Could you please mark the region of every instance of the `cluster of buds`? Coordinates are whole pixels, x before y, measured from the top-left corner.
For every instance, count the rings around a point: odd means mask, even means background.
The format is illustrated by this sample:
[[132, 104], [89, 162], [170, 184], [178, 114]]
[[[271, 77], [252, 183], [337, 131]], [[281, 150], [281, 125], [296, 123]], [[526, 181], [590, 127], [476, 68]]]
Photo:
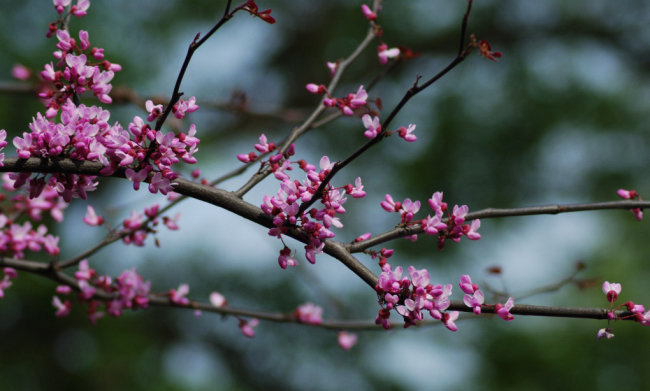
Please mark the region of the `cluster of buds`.
[[346, 96], [342, 98], [336, 98], [332, 96], [324, 85], [318, 85], [309, 83], [306, 87], [308, 91], [314, 94], [321, 94], [325, 93], [328, 97], [323, 100], [323, 104], [327, 107], [335, 107], [341, 110], [342, 113], [347, 116], [353, 116], [355, 108], [356, 109], [367, 106], [368, 93], [363, 89], [363, 85], [360, 86], [356, 93], [350, 93]]
[[[642, 200], [639, 194], [634, 190], [629, 190], [619, 189], [617, 193], [620, 197], [624, 199], [628, 199], [632, 200], [637, 199], [640, 201]], [[643, 217], [643, 212], [641, 208], [633, 208], [635, 209], [631, 209], [631, 211], [636, 219], [641, 222]]]
[[[79, 269], [74, 275], [79, 287], [78, 299], [88, 306], [88, 315], [91, 323], [96, 324], [97, 320], [105, 316], [104, 311], [98, 311], [102, 302], [93, 299], [98, 288], [107, 293], [113, 294], [114, 298], [103, 304], [107, 313], [112, 316], [120, 317], [124, 309], [132, 309], [147, 308], [149, 301], [150, 282], [145, 282], [135, 269], [125, 271], [113, 281], [109, 275], [98, 276], [94, 269], [90, 268], [87, 260], [82, 260], [79, 265]], [[68, 315], [72, 307], [70, 301], [63, 302], [55, 295], [52, 304], [57, 309], [56, 316], [61, 317]], [[56, 288], [57, 294], [68, 295], [73, 291], [69, 285], [62, 285]]]
[[[452, 214], [450, 214], [446, 203], [442, 201], [443, 192], [435, 192], [432, 197], [428, 202], [430, 206], [435, 212], [434, 216], [428, 215], [425, 219], [413, 221], [414, 216], [420, 209], [420, 201], [414, 202], [407, 198], [402, 202], [396, 202], [388, 193], [385, 198], [381, 203], [382, 208], [388, 212], [399, 212], [401, 217], [400, 226], [405, 227], [419, 225], [427, 235], [438, 235], [438, 249], [443, 250], [446, 239], [450, 239], [455, 242], [459, 242], [464, 234], [469, 240], [477, 240], [482, 237], [476, 232], [480, 226], [480, 219], [473, 220], [471, 224], [464, 224], [468, 209], [466, 205], [460, 207], [454, 206]], [[417, 233], [404, 237], [412, 241], [417, 241]], [[446, 224], [442, 222], [442, 217], [445, 211], [448, 215]]]
[[[607, 300], [610, 304], [610, 310], [607, 314], [608, 320], [608, 327], [599, 330], [597, 334], [597, 339], [605, 338], [610, 339], [614, 337], [611, 327], [609, 327], [609, 322], [613, 320], [624, 319], [630, 318], [644, 326], [650, 326], [650, 310], [646, 312], [644, 306], [640, 304], [636, 304], [632, 301], [628, 301], [614, 308], [614, 304], [622, 290], [621, 284], [617, 283], [612, 283], [605, 281], [602, 286], [602, 290], [605, 295]], [[624, 307], [633, 314], [623, 317], [617, 317], [615, 311], [622, 307]]]
[[[282, 234], [286, 234], [291, 227], [300, 228], [309, 235], [310, 243], [305, 247], [307, 260], [315, 264], [315, 255], [321, 253], [324, 246], [324, 239], [336, 236], [330, 229], [333, 226], [339, 228], [343, 226], [336, 215], [346, 213], [343, 204], [347, 201], [346, 194], [356, 198], [362, 198], [366, 195], [360, 177], [355, 181], [355, 185], [349, 184], [340, 188], [332, 188], [328, 185], [324, 188], [320, 201], [324, 208], [312, 208], [308, 211], [300, 212], [300, 204], [310, 201], [334, 166], [326, 155], [320, 160], [320, 170], [303, 160], [292, 162], [288, 160], [295, 152], [293, 143], [285, 154], [279, 152], [268, 159], [263, 165], [268, 165], [276, 178], [282, 182], [280, 188], [275, 196], [264, 195], [261, 207], [264, 213], [273, 217], [274, 228], [269, 230], [269, 235], [282, 239]], [[283, 269], [289, 266], [294, 266], [298, 263], [293, 257], [291, 250], [285, 246], [280, 252], [278, 262]], [[291, 164], [297, 164], [306, 174], [306, 179], [302, 182], [295, 180], [291, 180], [287, 172], [292, 169]], [[272, 143], [268, 143], [266, 137], [262, 135], [259, 143], [254, 146], [261, 153], [271, 152], [278, 148]], [[256, 160], [262, 160], [252, 151], [248, 154], [241, 154], [237, 156], [239, 160], [246, 163]]]
[[[109, 95], [112, 88], [111, 82], [115, 72], [121, 71], [121, 66], [110, 62], [104, 59], [104, 49], [95, 47], [90, 48], [89, 35], [87, 31], [80, 30], [79, 35], [79, 42], [72, 38], [67, 30], [59, 29], [58, 26], [63, 24], [62, 20], [50, 24], [48, 37], [55, 34], [58, 40], [57, 49], [53, 54], [58, 61], [56, 65], [52, 63], [45, 65], [45, 70], [40, 73], [44, 81], [52, 83], [53, 88], [38, 95], [45, 100], [47, 109], [46, 118], [53, 118], [58, 112], [59, 107], [64, 104], [67, 100], [88, 90], [92, 90], [94, 95], [102, 102], [107, 104], [113, 102]], [[83, 6], [73, 6], [73, 13], [79, 17], [83, 16], [90, 3], [86, 0]], [[57, 8], [60, 14], [64, 3], [70, 4], [69, 0], [62, 0]]]

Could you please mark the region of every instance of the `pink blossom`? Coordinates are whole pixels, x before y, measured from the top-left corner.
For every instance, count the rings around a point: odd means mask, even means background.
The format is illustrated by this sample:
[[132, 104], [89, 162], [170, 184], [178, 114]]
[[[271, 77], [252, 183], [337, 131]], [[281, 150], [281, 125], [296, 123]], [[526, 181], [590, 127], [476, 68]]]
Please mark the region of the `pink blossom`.
[[149, 186], [149, 190], [152, 194], [156, 194], [159, 190], [163, 195], [167, 195], [168, 192], [173, 190], [173, 186], [177, 183], [170, 183], [170, 180], [166, 178], [163, 178], [161, 172], [156, 172], [151, 179]]
[[422, 220], [421, 227], [427, 235], [433, 235], [437, 234], [439, 230], [443, 230], [447, 228], [447, 225], [441, 222], [441, 218], [438, 216], [431, 217], [429, 214], [425, 219]]
[[104, 221], [103, 217], [99, 216], [96, 215], [94, 208], [90, 205], [88, 205], [87, 210], [87, 212], [83, 220], [85, 223], [91, 226], [98, 226], [103, 225]]
[[79, 297], [83, 300], [88, 300], [93, 297], [93, 296], [95, 292], [95, 288], [89, 284], [88, 280], [83, 279], [78, 281], [78, 283], [80, 291]]
[[381, 127], [378, 116], [375, 116], [373, 120], [370, 115], [366, 114], [362, 116], [362, 121], [366, 130], [363, 135], [371, 139], [376, 137], [381, 131]]
[[[480, 221], [481, 220], [477, 219], [472, 221], [471, 226], [464, 225], [466, 226], [462, 227], [465, 229], [463, 231], [469, 240], [479, 240], [482, 236], [476, 232], [480, 227]], [[464, 228], [467, 227], [466, 229]]]
[[227, 306], [227, 302], [226, 297], [217, 292], [212, 292], [210, 295], [209, 299], [212, 306], [217, 307], [222, 307]]
[[386, 44], [380, 44], [377, 49], [378, 49], [378, 55], [379, 61], [381, 65], [385, 65], [387, 62], [389, 57], [390, 58], [395, 58], [399, 56], [401, 51], [397, 48], [388, 49], [388, 48]]
[[341, 348], [345, 350], [348, 350], [354, 346], [357, 342], [357, 335], [355, 334], [349, 334], [349, 333], [345, 331], [341, 331], [338, 335], [338, 343]]
[[467, 294], [471, 295], [479, 289], [478, 285], [476, 284], [472, 284], [471, 277], [468, 275], [462, 275], [460, 279], [459, 287]]
[[511, 321], [514, 319], [513, 315], [509, 312], [512, 308], [514, 305], [514, 298], [510, 297], [506, 303], [507, 304], [503, 305], [499, 303], [495, 305], [495, 311], [499, 317], [507, 321]]
[[16, 279], [18, 276], [18, 274], [16, 270], [10, 267], [7, 267], [3, 268], [3, 273], [8, 277], [12, 279]]
[[620, 197], [626, 199], [633, 199], [637, 197], [638, 197], [638, 193], [634, 190], [629, 190], [619, 189], [617, 192]]
[[253, 329], [259, 324], [259, 320], [255, 318], [247, 322], [247, 321], [241, 319], [239, 325], [241, 331], [244, 336], [251, 338], [253, 338], [255, 334]]
[[394, 202], [392, 196], [386, 193], [385, 200], [386, 201], [382, 201], [381, 204], [382, 208], [388, 212], [394, 212], [398, 211], [401, 207], [401, 203], [399, 202]]
[[355, 186], [353, 188], [350, 184], [346, 189], [346, 193], [351, 195], [354, 198], [361, 198], [365, 197], [366, 193], [363, 189], [364, 186], [362, 185], [360, 176], [358, 177], [355, 182]]
[[604, 329], [600, 329], [597, 334], [597, 340], [599, 340], [604, 337], [606, 337], [607, 339], [611, 339], [615, 336], [614, 335], [612, 332], [611, 328], [602, 328]]
[[476, 315], [480, 315], [481, 311], [481, 306], [484, 302], [484, 295], [481, 290], [476, 290], [473, 296], [469, 294], [465, 295], [463, 300], [466, 306], [473, 308], [473, 310]]
[[456, 325], [455, 324], [455, 320], [457, 320], [459, 316], [459, 311], [454, 311], [450, 312], [446, 312], [443, 314], [442, 321], [447, 328], [452, 331], [457, 331], [458, 329]]
[[87, 281], [91, 279], [95, 276], [95, 270], [89, 267], [89, 264], [88, 259], [85, 259], [79, 262], [79, 269], [78, 271], [74, 273], [76, 279], [80, 281], [82, 280], [86, 280]]
[[69, 294], [72, 292], [72, 288], [70, 286], [66, 285], [59, 285], [58, 287], [57, 285], [56, 291], [57, 293], [65, 295]]
[[286, 269], [287, 266], [295, 266], [298, 264], [296, 260], [292, 258], [291, 254], [291, 250], [287, 247], [283, 248], [285, 249], [280, 250], [280, 255], [278, 258], [278, 262], [280, 266], [282, 269]]
[[177, 290], [172, 288], [169, 292], [169, 297], [170, 301], [176, 304], [185, 306], [189, 304], [189, 299], [185, 297], [189, 292], [189, 284], [180, 284]]
[[336, 62], [327, 62], [327, 66], [330, 70], [330, 77], [332, 77], [334, 76], [336, 72], [338, 67], [338, 63]]
[[309, 302], [303, 305], [299, 306], [295, 312], [295, 317], [302, 323], [316, 325], [322, 324], [322, 315], [323, 309]]
[[12, 69], [11, 73], [14, 78], [18, 80], [28, 80], [31, 75], [31, 74], [30, 70], [23, 65], [21, 64], [15, 64]]
[[368, 96], [367, 92], [363, 89], [363, 85], [361, 85], [355, 94], [349, 94], [348, 96], [350, 103], [351, 104], [349, 104], [352, 109], [356, 109], [365, 106]]
[[318, 85], [311, 83], [306, 85], [306, 89], [310, 92], [314, 94], [322, 94], [327, 91], [326, 87], [323, 85]]
[[66, 7], [70, 4], [71, 0], [53, 0], [53, 2], [58, 14], [62, 14], [65, 8]]
[[61, 301], [57, 296], [53, 296], [52, 304], [57, 310], [55, 315], [58, 317], [62, 317], [67, 316], [70, 312], [72, 306], [70, 302], [71, 301], [66, 300], [63, 304]]
[[10, 279], [9, 275], [5, 275], [2, 281], [0, 281], [0, 298], [4, 297], [4, 290], [9, 289], [7, 288], [11, 287], [12, 283], [10, 280]]
[[86, 15], [86, 11], [87, 11], [90, 5], [90, 1], [88, 0], [78, 0], [77, 5], [73, 6], [71, 9], [72, 14], [76, 16], [77, 17], [82, 17]]
[[178, 230], [179, 226], [175, 223], [180, 219], [181, 215], [181, 213], [177, 213], [174, 217], [175, 218], [170, 218], [166, 216], [163, 217], [163, 223], [168, 229], [173, 230]]
[[612, 303], [617, 300], [618, 294], [620, 294], [621, 290], [622, 289], [621, 284], [615, 283], [611, 283], [611, 284], [607, 281], [605, 281], [602, 286], [602, 291], [606, 294], [608, 302]]
[[154, 105], [152, 100], [147, 100], [145, 104], [145, 107], [149, 114], [147, 118], [147, 121], [151, 122], [161, 115], [163, 111], [163, 105]]
[[355, 243], [361, 242], [367, 240], [371, 237], [371, 233], [366, 233], [361, 235], [358, 237], [354, 239]]
[[413, 142], [417, 140], [416, 136], [411, 133], [416, 129], [416, 125], [412, 124], [410, 124], [407, 128], [403, 127], [403, 126], [398, 129], [399, 135], [399, 137], [403, 138], [405, 141], [409, 142]]
[[364, 17], [369, 21], [375, 21], [377, 17], [377, 15], [373, 12], [371, 10], [366, 4], [363, 4], [361, 7]]

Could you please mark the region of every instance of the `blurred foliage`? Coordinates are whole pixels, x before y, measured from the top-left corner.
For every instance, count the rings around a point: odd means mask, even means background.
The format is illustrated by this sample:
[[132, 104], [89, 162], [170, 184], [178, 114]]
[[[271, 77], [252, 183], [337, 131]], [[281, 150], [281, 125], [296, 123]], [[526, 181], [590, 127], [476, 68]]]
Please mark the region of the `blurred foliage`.
[[[382, 142], [340, 174], [342, 182], [361, 175], [369, 195], [365, 201], [349, 201], [340, 240], [349, 240], [368, 230], [377, 235], [396, 223], [377, 206], [384, 194], [424, 201], [439, 189], [449, 203], [468, 204], [471, 210], [553, 203], [615, 200], [617, 188], [635, 188], [642, 196], [650, 193], [648, 117], [650, 45], [649, 2], [476, 0], [467, 30], [505, 54], [496, 64], [475, 54], [407, 105], [392, 125], [417, 124], [418, 143], [406, 144], [396, 137]], [[487, 319], [460, 322], [457, 334], [438, 327], [404, 331], [360, 333], [360, 343], [347, 353], [335, 346], [336, 332], [263, 322], [252, 341], [241, 336], [234, 319], [154, 308], [90, 325], [80, 305], [69, 318], [55, 319], [49, 301], [54, 288], [50, 282], [23, 273], [0, 302], [0, 378], [5, 389], [183, 390], [314, 389], [423, 389], [434, 384], [443, 389], [610, 389], [624, 381], [628, 389], [642, 389], [648, 344], [647, 330], [635, 324], [614, 324], [614, 340], [596, 342], [595, 335], [604, 322], [519, 317], [507, 324]], [[198, 50], [182, 90], [199, 102], [228, 101], [236, 90], [246, 94], [249, 109], [273, 112], [285, 106], [298, 116], [308, 113], [319, 100], [304, 90], [305, 83], [327, 83], [326, 62], [349, 56], [368, 28], [359, 10], [361, 1], [258, 0], [261, 9], [272, 8], [278, 23], [271, 26], [240, 13], [217, 33], [215, 44]], [[448, 283], [467, 273], [480, 280], [487, 265], [503, 264], [508, 287], [527, 276], [537, 287], [569, 275], [577, 258], [587, 262], [584, 277], [623, 283], [622, 301], [647, 299], [649, 225], [634, 221], [629, 211], [608, 211], [589, 214], [482, 221], [482, 241], [449, 246], [439, 254], [432, 238], [421, 237], [417, 243], [397, 241], [391, 264], [428, 268], [435, 282]], [[132, 265], [153, 281], [158, 292], [188, 281], [192, 287], [192, 298], [207, 298], [210, 291], [219, 290], [236, 306], [288, 312], [307, 300], [325, 306], [325, 317], [373, 319], [377, 309], [373, 292], [354, 279], [345, 290], [330, 291], [327, 281], [350, 273], [323, 256], [314, 267], [302, 261], [298, 272], [255, 268], [248, 251], [226, 248], [216, 254], [198, 246], [177, 259], [161, 263], [174, 253], [134, 253]], [[106, 48], [107, 58], [124, 66], [113, 85], [126, 85], [144, 96], [170, 94], [186, 48], [198, 31], [206, 33], [222, 14], [225, 1], [94, 1], [86, 18], [72, 20], [71, 30], [88, 29], [92, 45]], [[444, 67], [456, 54], [465, 0], [387, 0], [379, 17], [388, 46], [404, 45], [423, 55], [396, 67], [371, 92], [371, 99], [382, 97], [385, 117], [420, 73], [426, 79]], [[204, 170], [220, 175], [237, 166], [232, 156], [249, 151], [261, 132], [278, 141], [300, 122], [230, 111], [204, 109], [194, 116], [202, 141], [198, 159]], [[9, 82], [11, 65], [19, 62], [38, 72], [51, 59], [54, 42], [44, 38], [48, 23], [56, 18], [51, 2], [7, 0], [0, 15], [0, 81]], [[343, 159], [364, 142], [359, 118], [340, 118], [297, 141], [298, 155], [315, 164], [324, 153], [334, 160]], [[0, 127], [18, 136], [42, 105], [29, 95], [0, 94]], [[335, 95], [341, 96], [371, 82], [381, 71], [374, 44], [347, 70]], [[538, 303], [573, 306], [602, 306], [606, 303], [598, 287], [585, 291], [569, 286], [556, 294], [537, 297]], [[128, 214], [127, 206], [112, 186], [102, 186], [90, 201], [111, 206], [121, 216]], [[143, 111], [130, 105], [114, 105], [111, 119], [125, 123]], [[101, 266], [109, 268], [125, 256], [120, 249], [98, 256]], [[273, 250], [266, 260], [273, 265], [279, 244], [268, 238]], [[225, 74], [229, 60], [236, 61], [236, 74]], [[234, 190], [243, 179], [237, 179], [222, 186]], [[251, 238], [264, 230], [251, 226]], [[162, 250], [185, 244], [180, 239]], [[247, 201], [257, 204], [260, 200], [249, 194]], [[67, 221], [70, 233], [78, 221]], [[534, 261], [527, 248], [544, 262]]]

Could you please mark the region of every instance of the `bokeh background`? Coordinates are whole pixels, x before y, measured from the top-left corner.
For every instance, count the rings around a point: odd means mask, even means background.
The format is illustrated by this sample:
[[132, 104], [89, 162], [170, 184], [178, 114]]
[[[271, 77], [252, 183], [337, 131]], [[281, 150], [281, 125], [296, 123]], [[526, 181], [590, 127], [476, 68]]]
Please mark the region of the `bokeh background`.
[[[635, 189], [643, 196], [649, 193], [650, 4], [644, 1], [476, 0], [467, 30], [505, 54], [497, 64], [473, 54], [449, 74], [410, 102], [394, 121], [394, 126], [416, 124], [417, 143], [408, 144], [394, 136], [374, 148], [336, 177], [341, 185], [361, 175], [368, 197], [349, 201], [338, 238], [346, 242], [365, 232], [380, 233], [394, 227], [396, 219], [378, 206], [384, 195], [426, 201], [434, 191], [444, 191], [447, 203], [469, 205], [470, 209], [616, 200], [618, 188]], [[607, 324], [597, 321], [516, 317], [514, 322], [485, 318], [462, 318], [455, 334], [440, 326], [403, 330], [393, 315], [394, 331], [358, 332], [359, 344], [346, 353], [336, 345], [336, 332], [262, 321], [253, 339], [242, 337], [235, 319], [206, 314], [198, 318], [189, 311], [153, 308], [90, 324], [81, 305], [68, 318], [55, 318], [50, 302], [55, 286], [49, 281], [22, 273], [0, 302], [0, 379], [4, 389], [133, 390], [364, 389], [610, 389], [624, 383], [627, 389], [642, 389], [649, 362], [650, 330], [630, 322], [614, 324], [615, 339], [596, 342], [596, 332]], [[367, 24], [360, 11], [361, 1], [259, 0], [260, 9], [272, 8], [278, 24], [269, 25], [240, 12], [196, 53], [181, 89], [202, 107], [174, 127], [185, 129], [195, 122], [201, 142], [197, 156], [203, 176], [212, 179], [242, 165], [234, 155], [251, 151], [261, 132], [276, 141], [282, 139], [319, 102], [303, 86], [330, 80], [324, 63], [348, 56], [365, 35]], [[599, 284], [606, 280], [623, 283], [622, 301], [649, 302], [648, 223], [638, 223], [628, 211], [603, 211], [482, 221], [482, 241], [451, 244], [438, 253], [435, 238], [421, 236], [417, 243], [400, 240], [389, 244], [396, 252], [391, 264], [429, 269], [433, 282], [457, 284], [460, 274], [469, 274], [480, 284], [518, 297], [533, 289], [558, 282], [573, 273], [579, 260], [587, 266], [578, 277], [596, 286], [569, 284], [558, 291], [524, 299], [532, 305], [606, 306]], [[198, 201], [185, 201], [170, 214], [182, 213], [177, 233], [162, 228], [157, 236], [162, 247], [133, 248], [118, 243], [90, 258], [94, 269], [115, 276], [134, 265], [159, 293], [189, 282], [191, 299], [206, 300], [211, 291], [221, 291], [233, 306], [289, 312], [308, 300], [325, 308], [324, 318], [373, 320], [378, 309], [374, 293], [336, 260], [321, 255], [314, 266], [299, 255], [300, 266], [283, 271], [276, 265], [280, 242], [267, 236], [265, 229]], [[124, 66], [112, 82], [116, 89], [125, 86], [144, 97], [169, 97], [188, 44], [198, 32], [207, 32], [223, 13], [224, 1], [95, 0], [85, 18], [72, 20], [71, 31], [88, 30], [92, 46], [104, 47], [107, 58]], [[379, 17], [388, 46], [404, 45], [423, 55], [396, 67], [371, 91], [371, 98], [381, 97], [387, 115], [419, 73], [427, 78], [443, 68], [456, 53], [465, 0], [387, 0]], [[57, 43], [43, 36], [56, 15], [50, 0], [5, 0], [0, 18], [0, 85], [18, 85], [9, 72], [16, 62], [40, 72]], [[166, 201], [145, 191], [135, 192], [123, 180], [105, 179], [87, 201], [74, 200], [62, 225], [47, 224], [61, 236], [62, 258], [71, 257], [101, 239], [104, 232], [80, 222], [89, 202], [115, 226], [134, 209]], [[296, 156], [316, 164], [323, 155], [339, 161], [365, 142], [360, 118], [341, 118], [299, 139]], [[12, 138], [26, 130], [31, 117], [44, 108], [31, 94], [0, 93], [0, 125]], [[372, 81], [382, 70], [373, 44], [345, 74], [335, 94], [340, 96]], [[111, 120], [127, 124], [143, 108], [118, 102], [110, 106]], [[244, 198], [252, 204], [277, 191], [278, 182], [269, 177]], [[210, 103], [238, 103], [245, 93], [247, 110], [213, 109]], [[225, 189], [238, 189], [255, 169], [220, 185]], [[485, 270], [500, 265], [502, 276], [491, 276]], [[378, 266], [368, 257], [359, 257], [378, 274]], [[85, 104], [98, 104], [89, 96]]]

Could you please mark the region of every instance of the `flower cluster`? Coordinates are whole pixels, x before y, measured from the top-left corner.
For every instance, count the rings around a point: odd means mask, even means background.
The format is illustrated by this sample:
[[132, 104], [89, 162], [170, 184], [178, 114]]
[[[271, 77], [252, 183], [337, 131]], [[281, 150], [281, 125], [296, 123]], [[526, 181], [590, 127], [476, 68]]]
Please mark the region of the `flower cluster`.
[[[640, 201], [642, 200], [639, 194], [634, 190], [629, 190], [619, 189], [617, 193], [621, 198], [633, 200], [638, 198], [639, 202]], [[639, 221], [641, 221], [643, 217], [643, 212], [641, 208], [633, 208], [635, 209], [631, 209], [631, 211], [636, 219]]]
[[[612, 283], [605, 281], [602, 285], [602, 290], [605, 295], [607, 300], [610, 304], [610, 310], [607, 314], [608, 320], [608, 327], [599, 330], [597, 334], [597, 339], [605, 338], [610, 339], [614, 337], [612, 330], [609, 326], [609, 322], [613, 320], [630, 318], [644, 326], [650, 326], [650, 310], [646, 312], [644, 306], [640, 304], [636, 304], [631, 301], [626, 302], [614, 308], [613, 304], [617, 300], [622, 288], [620, 283]], [[615, 311], [622, 307], [625, 307], [631, 314], [624, 317], [618, 317]]]
[[322, 315], [323, 309], [320, 307], [308, 302], [303, 305], [299, 306], [296, 310], [294, 314], [295, 318], [300, 322], [306, 324], [318, 325], [322, 323]]
[[[281, 235], [287, 233], [290, 227], [300, 227], [310, 237], [310, 243], [305, 247], [307, 260], [311, 263], [315, 263], [315, 255], [323, 252], [324, 240], [336, 236], [330, 229], [333, 226], [341, 229], [343, 225], [336, 215], [346, 213], [343, 205], [347, 200], [346, 193], [354, 198], [361, 198], [366, 195], [360, 177], [355, 181], [355, 185], [349, 184], [341, 188], [332, 188], [328, 185], [324, 190], [319, 202], [324, 206], [320, 209], [314, 208], [300, 213], [300, 203], [310, 201], [334, 165], [326, 155], [320, 160], [320, 170], [316, 171], [316, 167], [303, 161], [298, 162], [300, 168], [306, 172], [307, 179], [302, 182], [297, 180], [291, 181], [283, 171], [280, 176], [276, 170], [276, 178], [282, 181], [280, 188], [275, 196], [264, 196], [261, 208], [265, 213], [274, 217], [273, 222], [275, 228], [269, 229], [269, 235], [281, 238]], [[291, 251], [286, 247], [280, 251], [279, 263], [282, 268], [289, 266], [294, 266], [298, 263], [291, 257]]]
[[[414, 216], [420, 209], [420, 201], [414, 202], [407, 198], [402, 202], [396, 202], [388, 193], [385, 198], [381, 203], [382, 208], [388, 212], [395, 212], [400, 213], [401, 218], [400, 225], [404, 227], [419, 225], [427, 235], [434, 235], [438, 234], [438, 246], [439, 250], [443, 250], [446, 239], [450, 239], [455, 242], [459, 242], [464, 234], [469, 240], [477, 240], [481, 238], [477, 231], [480, 226], [480, 219], [473, 220], [471, 224], [464, 224], [466, 216], [469, 210], [466, 205], [459, 207], [458, 205], [454, 206], [452, 214], [450, 214], [446, 203], [442, 201], [443, 192], [437, 192], [427, 201], [435, 213], [433, 217], [430, 215], [426, 218], [421, 220], [413, 221]], [[413, 234], [404, 238], [414, 241], [417, 241], [417, 234]], [[442, 217], [446, 211], [448, 215], [446, 224], [442, 221]]]
[[[132, 210], [130, 216], [124, 220], [122, 224], [124, 228], [119, 234], [125, 244], [133, 244], [137, 246], [144, 246], [147, 235], [151, 233], [157, 233], [156, 228], [160, 222], [159, 217], [160, 204], [156, 204], [152, 206], [144, 208], [143, 215]], [[104, 224], [104, 218], [97, 215], [93, 207], [89, 205], [87, 208], [87, 212], [83, 219], [85, 223], [91, 226], [99, 226]], [[177, 223], [180, 218], [180, 213], [173, 218], [165, 216], [162, 217], [163, 224], [170, 230], [179, 230]]]
[[[452, 331], [457, 331], [456, 321], [459, 315], [458, 311], [446, 311], [451, 303], [449, 299], [452, 293], [452, 285], [434, 285], [430, 283], [430, 276], [426, 269], [417, 270], [412, 265], [407, 269], [410, 277], [402, 276], [403, 271], [400, 266], [394, 270], [386, 262], [386, 258], [392, 256], [392, 250], [381, 249], [382, 258], [379, 264], [382, 268], [382, 272], [375, 287], [381, 307], [374, 323], [388, 330], [391, 326], [389, 321], [391, 310], [395, 309], [403, 317], [405, 328], [415, 325], [424, 318], [423, 312], [427, 311], [432, 318], [442, 321], [447, 328]], [[472, 284], [470, 275], [463, 275], [460, 279], [459, 287], [466, 293], [463, 301], [476, 315], [480, 315], [482, 306], [484, 302], [484, 295], [477, 284]], [[514, 299], [510, 298], [505, 305], [499, 303], [493, 306], [496, 314], [504, 320], [510, 321], [515, 319], [509, 311], [514, 305]]]
[[[363, 89], [363, 85], [360, 86], [356, 93], [350, 93], [346, 96], [342, 98], [336, 98], [332, 96], [324, 85], [308, 84], [306, 87], [309, 92], [316, 94], [321, 94], [325, 93], [328, 97], [323, 100], [323, 104], [327, 107], [335, 107], [341, 110], [344, 115], [351, 116], [355, 113], [353, 110], [358, 109], [367, 105], [368, 93]], [[334, 73], [335, 66], [333, 70]]]
[[389, 264], [385, 264], [382, 268], [383, 272], [379, 276], [378, 283], [375, 287], [380, 302], [381, 308], [375, 322], [388, 330], [390, 326], [389, 317], [393, 308], [403, 317], [405, 328], [415, 325], [423, 318], [423, 311], [428, 311], [431, 317], [442, 321], [448, 329], [456, 332], [457, 328], [454, 322], [458, 317], [459, 311], [445, 312], [450, 304], [449, 297], [452, 292], [452, 285], [433, 285], [429, 283], [430, 278], [426, 269], [418, 270], [411, 266], [407, 269], [411, 280], [407, 276], [402, 277], [402, 270], [401, 266], [393, 270]]
[[[98, 276], [94, 269], [90, 268], [87, 260], [82, 260], [79, 265], [79, 269], [74, 275], [77, 281], [79, 290], [78, 299], [88, 306], [88, 313], [90, 321], [95, 324], [98, 319], [104, 317], [105, 313], [99, 310], [100, 302], [92, 299], [98, 288], [105, 292], [114, 295], [113, 299], [104, 303], [105, 309], [108, 314], [115, 317], [119, 317], [124, 309], [129, 309], [147, 308], [149, 301], [150, 282], [145, 282], [135, 269], [125, 271], [113, 281], [109, 275]], [[56, 316], [60, 317], [68, 315], [72, 307], [70, 301], [62, 302], [58, 297], [54, 295], [53, 306], [57, 309]], [[70, 294], [72, 290], [70, 286], [62, 285], [57, 288], [57, 293], [64, 295]]]
[[[110, 62], [104, 59], [104, 49], [95, 47], [90, 48], [89, 35], [87, 31], [79, 30], [79, 42], [70, 36], [69, 31], [58, 28], [63, 25], [63, 19], [50, 24], [48, 37], [56, 35], [58, 42], [56, 46], [59, 49], [52, 54], [58, 61], [56, 65], [52, 63], [45, 65], [45, 70], [40, 73], [44, 81], [52, 83], [53, 88], [46, 92], [42, 92], [39, 96], [46, 101], [47, 112], [45, 117], [52, 118], [57, 114], [59, 107], [71, 98], [89, 90], [102, 102], [107, 104], [113, 102], [109, 95], [112, 88], [111, 82], [115, 72], [121, 71], [121, 66]], [[72, 7], [71, 12], [78, 17], [84, 16], [90, 4], [88, 0], [80, 0], [78, 5]], [[70, 4], [70, 0], [55, 0], [55, 5], [59, 14], [63, 13], [63, 8]]]

